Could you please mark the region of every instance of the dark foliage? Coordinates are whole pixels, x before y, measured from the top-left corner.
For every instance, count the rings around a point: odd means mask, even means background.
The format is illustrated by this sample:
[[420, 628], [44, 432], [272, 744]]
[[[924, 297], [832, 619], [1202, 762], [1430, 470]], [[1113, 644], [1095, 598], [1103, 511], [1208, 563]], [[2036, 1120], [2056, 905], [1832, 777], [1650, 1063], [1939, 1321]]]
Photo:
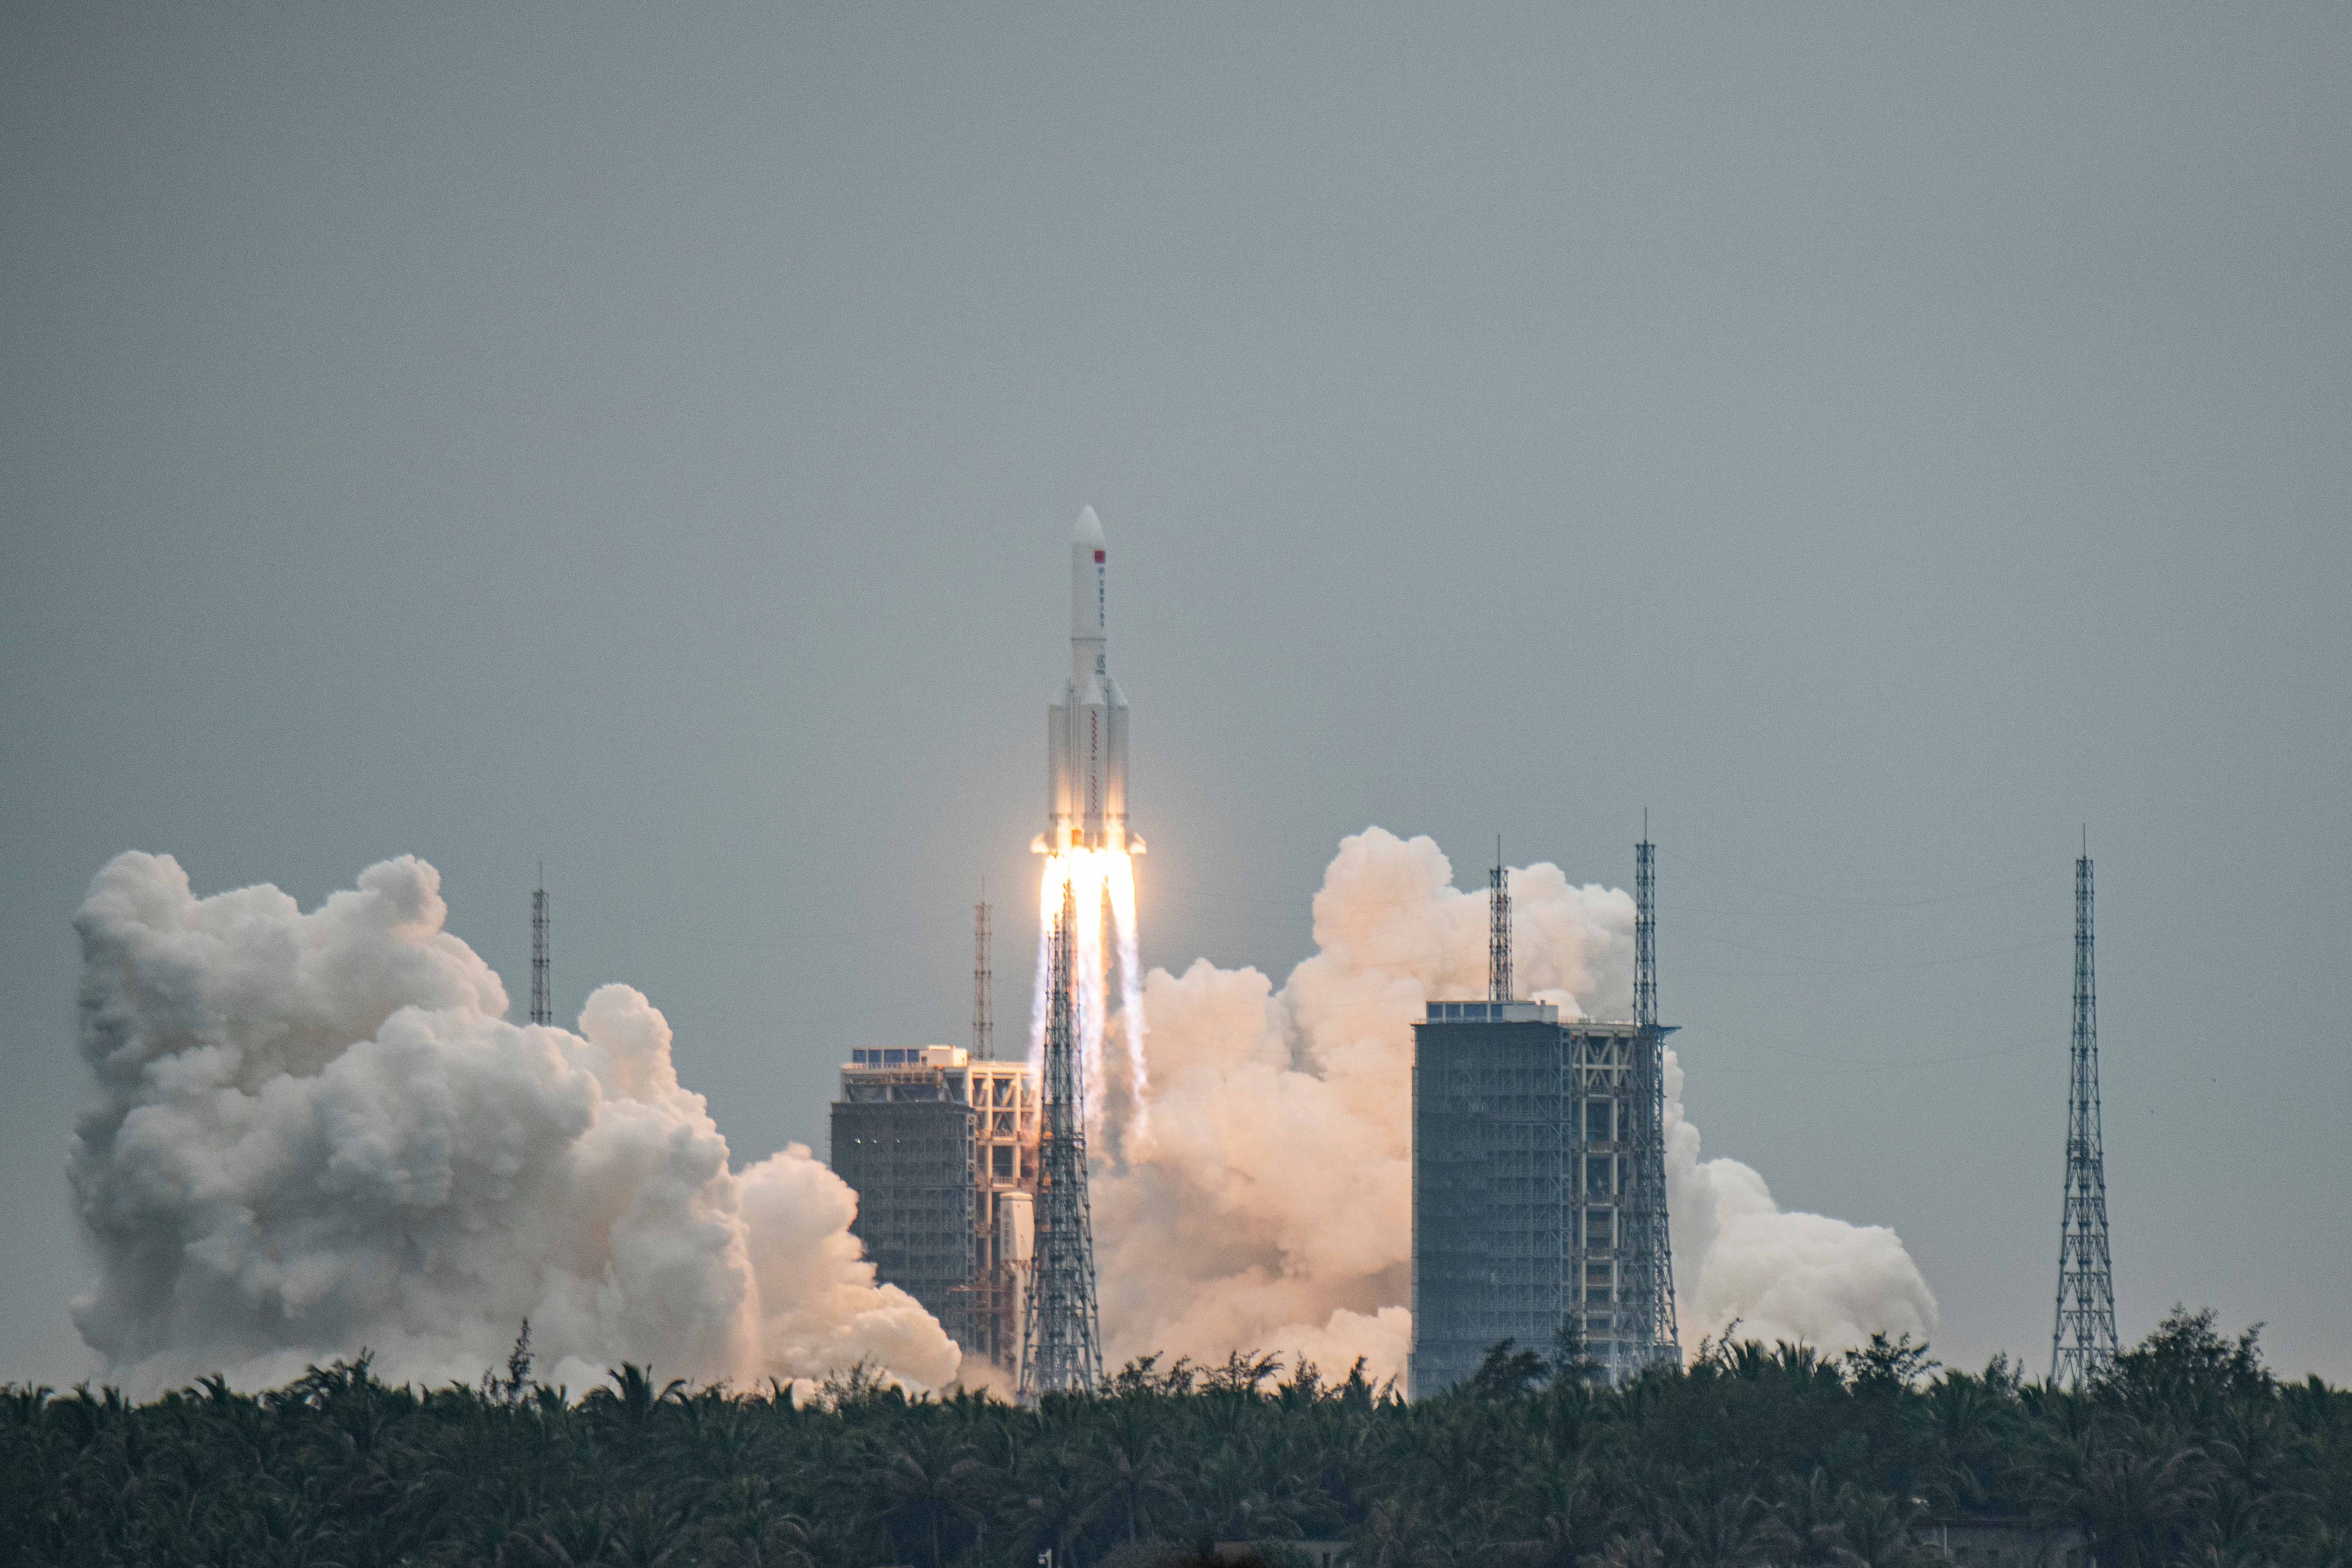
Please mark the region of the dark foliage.
[[1340, 1380], [1252, 1354], [1213, 1367], [1131, 1363], [1097, 1396], [1056, 1398], [1030, 1412], [971, 1395], [911, 1401], [858, 1371], [831, 1383], [818, 1400], [663, 1383], [634, 1365], [582, 1400], [533, 1384], [528, 1342], [477, 1387], [388, 1387], [361, 1358], [255, 1396], [215, 1379], [136, 1406], [112, 1390], [0, 1388], [0, 1564], [495, 1564], [501, 1568], [636, 1565], [1032, 1564], [1048, 1549], [1062, 1566], [1200, 1562], [1210, 1542], [1257, 1541], [1276, 1563], [1284, 1540], [1350, 1538], [1362, 1568], [1487, 1563], [1535, 1568], [1919, 1563], [1911, 1528], [1925, 1514], [2025, 1516], [2081, 1530], [2104, 1564], [2352, 1565], [2352, 1392], [2275, 1379], [2253, 1340], [2217, 1335], [2210, 1314], [2177, 1311], [2098, 1385], [2077, 1392], [2024, 1381], [2001, 1359], [1977, 1374], [1938, 1369], [1919, 1345], [1882, 1342], [1842, 1358], [1788, 1344], [1709, 1343], [1689, 1372], [1654, 1373], [1622, 1390], [1594, 1384], [1580, 1347], [1565, 1341], [1547, 1356], [1498, 1345], [1470, 1388], [1408, 1406], [1354, 1370]]

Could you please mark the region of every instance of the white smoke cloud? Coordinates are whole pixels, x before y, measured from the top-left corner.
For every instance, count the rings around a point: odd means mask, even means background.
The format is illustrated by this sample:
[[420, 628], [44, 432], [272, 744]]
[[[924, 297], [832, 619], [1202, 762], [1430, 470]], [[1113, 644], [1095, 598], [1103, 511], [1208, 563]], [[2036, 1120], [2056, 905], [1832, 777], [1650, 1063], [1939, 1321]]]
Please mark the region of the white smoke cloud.
[[446, 931], [437, 872], [414, 857], [379, 863], [310, 914], [267, 885], [198, 900], [173, 858], [126, 853], [100, 870], [75, 922], [83, 944], [80, 1045], [100, 1089], [69, 1155], [69, 1185], [100, 1270], [72, 1315], [113, 1380], [146, 1391], [220, 1369], [248, 1387], [369, 1346], [393, 1378], [470, 1380], [502, 1360], [522, 1318], [530, 1318], [542, 1380], [586, 1387], [625, 1358], [693, 1379], [814, 1378], [863, 1358], [924, 1386], [953, 1378], [959, 1352], [922, 1307], [894, 1287], [877, 1287], [848, 1226], [856, 1196], [799, 1144], [738, 1173], [701, 1098], [678, 1084], [667, 1020], [635, 989], [607, 984], [589, 999], [577, 1031], [508, 1024], [503, 984], [466, 944]]
[[1937, 1303], [1896, 1233], [1885, 1226], [1859, 1226], [1826, 1215], [1780, 1210], [1760, 1173], [1733, 1159], [1699, 1160], [1700, 1135], [1682, 1114], [1683, 1070], [1675, 1051], [1666, 1052], [1668, 1205], [1675, 1250], [1678, 1304], [1686, 1350], [1695, 1350], [1699, 1334], [1721, 1334], [1736, 1319], [1738, 1337], [1770, 1343], [1784, 1340], [1836, 1350], [1863, 1343], [1874, 1331], [1931, 1339], [1940, 1327]]
[[[1150, 1350], [1217, 1361], [1236, 1347], [1305, 1353], [1328, 1368], [1364, 1356], [1374, 1378], [1402, 1373], [1409, 1343], [1411, 1030], [1428, 999], [1485, 994], [1487, 896], [1454, 889], [1451, 864], [1434, 843], [1371, 828], [1344, 840], [1313, 903], [1317, 951], [1276, 991], [1265, 974], [1196, 962], [1180, 976], [1155, 969], [1147, 978], [1150, 1129], [1125, 1140], [1123, 1167], [1102, 1168], [1093, 1185], [1105, 1327], [1111, 1363]], [[1669, 1197], [1685, 1345], [1739, 1317], [1743, 1333], [1842, 1348], [1876, 1330], [1932, 1333], [1936, 1302], [1894, 1232], [1777, 1209], [1760, 1176], [1735, 1161], [1700, 1162], [1698, 1131], [1682, 1117], [1680, 1065], [1669, 1057]], [[1512, 871], [1515, 973], [1520, 993], [1559, 1004], [1564, 1016], [1630, 1015], [1633, 902], [1625, 891], [1571, 884], [1556, 866], [1540, 864]]]

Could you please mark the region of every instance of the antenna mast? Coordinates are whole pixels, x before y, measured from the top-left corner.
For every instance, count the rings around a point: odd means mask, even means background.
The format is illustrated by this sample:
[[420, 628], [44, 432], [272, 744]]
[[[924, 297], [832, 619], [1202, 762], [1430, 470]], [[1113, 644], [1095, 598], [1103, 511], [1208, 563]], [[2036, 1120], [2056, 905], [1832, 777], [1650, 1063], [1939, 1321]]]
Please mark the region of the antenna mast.
[[1046, 1394], [1092, 1392], [1102, 1381], [1100, 1327], [1091, 1235], [1085, 1134], [1084, 1067], [1076, 1042], [1074, 956], [1076, 913], [1074, 885], [1066, 879], [1050, 942], [1051, 997], [1044, 1067], [1042, 1138], [1031, 1285], [1024, 1319], [1020, 1396], [1032, 1405]]
[[1496, 840], [1496, 858], [1490, 876], [1489, 1001], [1496, 1004], [1513, 1000], [1510, 902], [1499, 835]]
[[992, 941], [991, 936], [991, 905], [986, 901], [983, 879], [981, 900], [974, 906], [975, 922], [973, 983], [972, 1053], [973, 1059], [988, 1059], [993, 1058]]
[[2061, 1254], [2053, 1342], [2052, 1381], [2077, 1386], [2107, 1372], [2117, 1351], [2104, 1171], [2095, 1008], [2093, 866], [2086, 850], [2076, 861], [2074, 961], [2068, 1139]]
[[1656, 933], [1654, 899], [1654, 845], [1648, 839], [1645, 811], [1643, 839], [1636, 847], [1636, 875], [1635, 965], [1633, 987], [1634, 1021], [1638, 1025], [1654, 1030], [1658, 1023]]
[[549, 896], [544, 886], [543, 865], [541, 861], [539, 875], [539, 884], [532, 897], [532, 934], [530, 1024], [542, 1026], [552, 1024], [549, 941], [550, 931]]

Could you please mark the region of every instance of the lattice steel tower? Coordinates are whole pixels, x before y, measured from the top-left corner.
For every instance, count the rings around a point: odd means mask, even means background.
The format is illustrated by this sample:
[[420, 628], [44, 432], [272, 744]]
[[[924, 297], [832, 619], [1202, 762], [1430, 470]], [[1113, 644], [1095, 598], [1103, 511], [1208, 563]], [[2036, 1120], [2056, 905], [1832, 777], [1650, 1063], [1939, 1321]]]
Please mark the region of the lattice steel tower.
[[1665, 1177], [1664, 1088], [1664, 1030], [1658, 1017], [1654, 845], [1647, 838], [1645, 813], [1644, 837], [1636, 847], [1636, 889], [1633, 1079], [1628, 1110], [1633, 1120], [1626, 1200], [1621, 1218], [1629, 1231], [1621, 1321], [1630, 1370], [1679, 1364], [1680, 1355]]
[[2052, 1381], [2077, 1385], [2106, 1372], [2117, 1351], [2104, 1171], [2095, 1005], [2093, 866], [2086, 848], [2075, 865], [2075, 924], [2070, 1100], [2062, 1245], [2053, 1329]]
[[1087, 1186], [1084, 1070], [1076, 1038], [1073, 964], [1076, 915], [1074, 888], [1067, 881], [1049, 943], [1051, 973], [1049, 1019], [1045, 1049], [1039, 1190], [1035, 1198], [1034, 1250], [1024, 1331], [1020, 1395], [1028, 1404], [1049, 1393], [1093, 1391], [1102, 1381], [1100, 1334]]
[[542, 864], [540, 873], [540, 883], [532, 897], [532, 943], [530, 1022], [534, 1025], [551, 1025], [552, 1021], [549, 942], [550, 930], [549, 896], [544, 887]]
[[1510, 901], [1498, 836], [1496, 843], [1496, 861], [1490, 874], [1489, 1002], [1507, 1002], [1513, 1000]]
[[975, 921], [973, 982], [972, 1058], [983, 1060], [993, 1058], [992, 991], [992, 970], [991, 955], [991, 906], [986, 900], [983, 881], [981, 900], [974, 906]]

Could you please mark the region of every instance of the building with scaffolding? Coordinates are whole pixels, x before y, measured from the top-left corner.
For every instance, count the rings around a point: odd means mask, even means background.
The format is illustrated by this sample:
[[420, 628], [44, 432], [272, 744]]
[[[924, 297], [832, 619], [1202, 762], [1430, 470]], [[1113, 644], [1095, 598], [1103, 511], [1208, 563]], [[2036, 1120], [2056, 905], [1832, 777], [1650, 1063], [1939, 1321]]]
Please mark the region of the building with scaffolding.
[[1574, 1348], [1612, 1383], [1679, 1358], [1664, 1175], [1663, 1026], [1656, 1019], [1651, 845], [1638, 847], [1635, 1018], [1626, 1021], [1560, 1020], [1556, 1005], [1511, 998], [1508, 897], [1501, 867], [1494, 876], [1489, 997], [1483, 1001], [1433, 1001], [1416, 1026], [1412, 1082], [1412, 1341], [1407, 1387], [1415, 1397], [1437, 1393], [1469, 1377], [1489, 1349], [1505, 1339], [1548, 1355]]
[[858, 1213], [852, 1226], [882, 1282], [897, 1285], [916, 1298], [964, 1349], [1018, 1376], [1026, 1272], [1034, 1232], [1033, 1203], [1038, 1182], [1039, 1116], [1036, 1074], [1023, 1062], [975, 1058], [961, 1047], [856, 1048], [841, 1069], [841, 1093], [831, 1108], [831, 1166], [858, 1194]]

